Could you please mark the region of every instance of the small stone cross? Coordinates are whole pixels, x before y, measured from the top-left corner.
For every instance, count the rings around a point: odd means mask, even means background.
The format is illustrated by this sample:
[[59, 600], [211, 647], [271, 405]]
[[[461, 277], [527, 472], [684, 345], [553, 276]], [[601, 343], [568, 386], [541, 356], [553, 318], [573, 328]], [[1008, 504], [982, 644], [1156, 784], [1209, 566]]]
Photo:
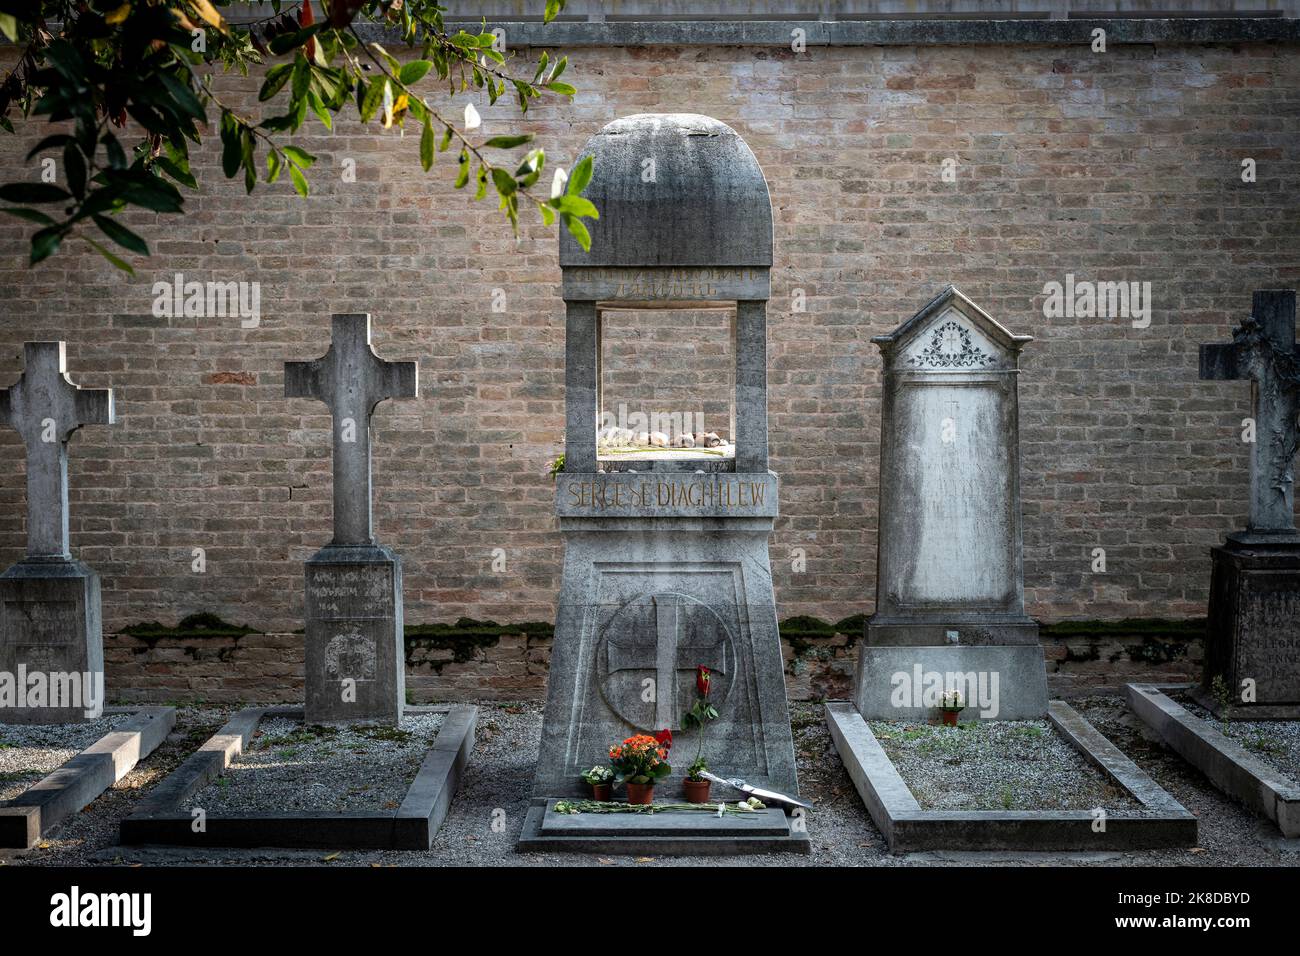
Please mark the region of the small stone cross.
[[372, 530], [372, 483], [370, 421], [375, 407], [383, 400], [418, 396], [418, 362], [386, 362], [372, 351], [370, 314], [335, 314], [332, 318], [332, 342], [325, 356], [309, 362], [285, 362], [285, 397], [314, 398], [328, 405], [333, 419], [333, 470], [334, 534], [333, 545], [344, 547], [374, 545]]
[[1289, 290], [1255, 291], [1251, 317], [1236, 330], [1231, 344], [1200, 345], [1200, 378], [1204, 380], [1251, 380], [1255, 425], [1255, 442], [1251, 457], [1250, 532], [1294, 533], [1294, 462], [1300, 430], [1300, 377], [1300, 349], [1296, 345], [1296, 292]]
[[80, 389], [67, 377], [66, 342], [25, 342], [25, 371], [17, 384], [0, 392], [0, 422], [19, 432], [27, 449], [27, 557], [70, 559], [67, 466], [69, 441], [75, 431], [87, 424], [112, 424], [116, 421], [112, 389]]

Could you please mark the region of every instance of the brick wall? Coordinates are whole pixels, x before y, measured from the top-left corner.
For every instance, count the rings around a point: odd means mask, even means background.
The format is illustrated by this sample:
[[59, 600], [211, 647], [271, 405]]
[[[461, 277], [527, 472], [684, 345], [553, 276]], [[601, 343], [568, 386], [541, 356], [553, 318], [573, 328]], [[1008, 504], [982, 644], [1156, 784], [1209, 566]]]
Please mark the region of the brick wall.
[[[780, 613], [836, 620], [873, 609], [880, 364], [870, 337], [893, 328], [950, 281], [1015, 331], [1033, 334], [1020, 379], [1028, 610], [1042, 619], [1203, 616], [1211, 545], [1244, 520], [1248, 449], [1236, 437], [1250, 403], [1246, 384], [1197, 382], [1196, 343], [1225, 340], [1258, 287], [1296, 286], [1300, 270], [1294, 197], [1300, 189], [1300, 62], [1295, 45], [1115, 46], [1099, 56], [1080, 46], [830, 47], [804, 53], [739, 47], [579, 49], [569, 71], [581, 91], [573, 104], [541, 104], [521, 124], [504, 107], [479, 104], [490, 130], [529, 128], [564, 166], [603, 122], [636, 111], [698, 110], [731, 123], [752, 145], [771, 183], [776, 237], [770, 332], [771, 455], [784, 487], [772, 552]], [[555, 233], [530, 220], [517, 246], [493, 207], [450, 192], [451, 162], [420, 174], [416, 141], [341, 121], [332, 134], [315, 124], [304, 145], [319, 156], [306, 202], [281, 183], [251, 195], [220, 176], [214, 138], [196, 161], [203, 185], [184, 221], [132, 217], [156, 251], [129, 279], [77, 244], [30, 272], [18, 220], [0, 222], [0, 382], [17, 378], [23, 339], [67, 338], [74, 380], [117, 389], [120, 424], [78, 433], [71, 462], [73, 547], [103, 575], [106, 628], [206, 611], [274, 635], [302, 627], [302, 560], [329, 538], [329, 425], [322, 404], [282, 398], [282, 361], [323, 354], [331, 311], [372, 311], [380, 355], [422, 361], [422, 398], [379, 407], [375, 458], [377, 534], [404, 556], [408, 623], [450, 622], [462, 616], [508, 622], [552, 620], [561, 557], [546, 463], [562, 449], [562, 321]], [[1043, 319], [1042, 286], [1069, 273], [1085, 279], [1151, 281], [1156, 304], [1150, 329], [1113, 319]], [[260, 281], [262, 327], [245, 331], [237, 319], [154, 318], [152, 284], [181, 272], [187, 279]], [[0, 566], [21, 556], [24, 523], [21, 445], [0, 433]], [[288, 638], [257, 638], [210, 674], [275, 689], [297, 678], [268, 668]], [[193, 659], [158, 660], [122, 638], [110, 642], [110, 681], [132, 684], [131, 665], [197, 668]], [[39, 172], [22, 157], [44, 130], [30, 126], [0, 140], [3, 168]], [[260, 77], [221, 79], [224, 97], [253, 112]], [[1091, 551], [1106, 548], [1108, 573], [1091, 574]], [[1258, 182], [1241, 183], [1240, 161], [1256, 159]], [[206, 548], [207, 573], [192, 572], [193, 548]], [[940, 180], [943, 159], [957, 160], [957, 182]], [[790, 553], [805, 548], [807, 571], [793, 573]], [[493, 312], [493, 289], [505, 291], [506, 312]], [[506, 571], [492, 570], [495, 548], [506, 550]], [[806, 293], [807, 311], [792, 311], [795, 289]], [[356, 182], [342, 181], [345, 160], [355, 161]]]

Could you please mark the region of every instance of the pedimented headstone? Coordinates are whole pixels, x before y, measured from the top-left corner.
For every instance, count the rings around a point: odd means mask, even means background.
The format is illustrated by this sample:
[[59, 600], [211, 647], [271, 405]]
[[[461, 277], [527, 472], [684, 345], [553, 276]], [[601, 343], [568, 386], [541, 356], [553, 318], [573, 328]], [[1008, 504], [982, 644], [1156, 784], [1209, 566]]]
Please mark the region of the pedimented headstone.
[[405, 701], [402, 570], [400, 557], [374, 540], [372, 528], [371, 415], [381, 400], [418, 396], [418, 370], [416, 362], [386, 362], [372, 352], [369, 314], [335, 314], [332, 323], [332, 342], [327, 355], [311, 362], [285, 362], [285, 397], [315, 398], [325, 403], [332, 412], [334, 539], [306, 562], [306, 684], [305, 718], [308, 723], [400, 722]]
[[115, 419], [111, 389], [81, 389], [68, 379], [65, 342], [28, 342], [25, 346], [25, 370], [18, 384], [0, 391], [0, 422], [18, 431], [24, 442], [27, 459], [27, 557], [0, 575], [0, 723], [76, 723], [98, 716], [104, 701], [101, 600], [99, 576], [91, 568], [72, 558], [69, 545], [68, 444], [75, 431], [87, 424], [112, 424]]
[[1248, 380], [1252, 381], [1254, 436], [1251, 452], [1249, 520], [1246, 530], [1230, 534], [1224, 545], [1212, 548], [1212, 576], [1204, 680], [1196, 695], [1205, 706], [1222, 711], [1215, 680], [1220, 678], [1233, 703], [1228, 715], [1245, 719], [1300, 718], [1300, 535], [1295, 526], [1294, 465], [1300, 438], [1300, 348], [1296, 344], [1296, 292], [1284, 290], [1255, 292], [1251, 316], [1234, 331], [1232, 343], [1200, 347], [1200, 378], [1206, 380]]
[[[601, 211], [589, 254], [565, 237], [560, 250], [566, 308], [566, 459], [556, 485], [556, 507], [565, 541], [565, 559], [534, 797], [521, 848], [591, 849], [608, 837], [607, 823], [566, 822], [563, 835], [548, 832], [546, 799], [583, 794], [580, 772], [608, 760], [608, 748], [633, 734], [672, 730], [677, 754], [694, 754], [697, 732], [683, 729], [683, 715], [692, 706], [696, 666], [707, 665], [715, 675], [710, 698], [720, 716], [707, 727], [706, 757], [712, 772], [797, 796], [798, 789], [767, 543], [778, 511], [778, 482], [767, 465], [766, 316], [772, 241], [771, 205], [764, 176], [749, 148], [731, 128], [706, 116], [673, 114], [635, 116], [610, 123], [588, 143], [584, 154], [595, 157], [594, 176], [587, 194]], [[734, 455], [709, 459], [697, 452], [655, 453], [647, 460], [610, 462], [597, 457], [601, 312], [703, 307], [735, 309]], [[656, 801], [680, 801], [686, 757], [656, 792]], [[623, 835], [624, 847], [662, 848], [664, 835], [638, 832]], [[731, 838], [722, 828], [689, 845], [699, 852], [715, 852]], [[797, 844], [783, 814], [778, 814], [781, 837], [768, 843]], [[653, 182], [640, 176], [647, 157], [656, 162]], [[674, 824], [691, 831], [690, 819]]]
[[911, 719], [935, 713], [941, 691], [956, 686], [967, 706], [961, 718], [1018, 719], [1043, 717], [1047, 709], [1046, 671], [1036, 623], [1024, 613], [1017, 386], [1019, 354], [1031, 337], [1010, 332], [951, 285], [913, 317], [887, 335], [874, 338], [884, 360], [876, 611], [867, 624], [857, 668], [856, 704], [864, 718]]

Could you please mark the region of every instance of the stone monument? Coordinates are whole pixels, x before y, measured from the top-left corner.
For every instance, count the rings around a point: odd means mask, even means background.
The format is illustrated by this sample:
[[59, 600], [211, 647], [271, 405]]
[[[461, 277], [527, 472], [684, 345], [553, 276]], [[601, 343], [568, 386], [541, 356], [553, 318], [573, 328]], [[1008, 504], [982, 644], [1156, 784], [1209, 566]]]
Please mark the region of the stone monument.
[[1213, 681], [1222, 678], [1233, 701], [1228, 715], [1243, 719], [1300, 718], [1300, 536], [1295, 525], [1294, 464], [1300, 432], [1300, 353], [1296, 343], [1296, 292], [1272, 290], [1254, 292], [1251, 317], [1235, 330], [1232, 343], [1200, 346], [1200, 379], [1252, 381], [1254, 440], [1251, 450], [1249, 519], [1245, 530], [1229, 534], [1224, 545], [1212, 548], [1212, 575], [1204, 675], [1196, 698], [1218, 713], [1222, 708]]
[[957, 688], [966, 704], [960, 719], [1020, 719], [1044, 717], [1047, 709], [1046, 667], [1036, 623], [1024, 613], [1017, 384], [1019, 354], [1032, 337], [1013, 334], [951, 285], [890, 334], [874, 338], [884, 361], [876, 611], [866, 624], [857, 670], [856, 705], [867, 719], [916, 719], [935, 713], [937, 689]]
[[[72, 557], [69, 545], [68, 442], [82, 425], [115, 423], [112, 390], [79, 388], [68, 379], [65, 342], [29, 342], [25, 344], [25, 369], [19, 384], [0, 391], [0, 422], [18, 431], [26, 447], [27, 521], [27, 556], [0, 576], [0, 673], [11, 675], [24, 698], [9, 706], [0, 706], [0, 723], [75, 723], [100, 715], [104, 693], [100, 581], [95, 571]], [[39, 696], [27, 694], [40, 686], [27, 679], [41, 674], [45, 689]]]
[[[677, 738], [673, 773], [655, 799], [680, 800], [681, 779], [696, 741], [680, 719], [693, 702], [695, 668], [702, 663], [714, 671], [712, 699], [721, 716], [707, 728], [706, 758], [715, 773], [796, 796], [797, 781], [768, 551], [769, 538], [778, 509], [778, 481], [767, 468], [766, 313], [772, 257], [772, 217], [767, 185], [756, 159], [741, 137], [720, 121], [693, 114], [637, 115], [612, 122], [589, 141], [583, 154], [594, 157], [594, 177], [586, 194], [600, 210], [589, 254], [564, 235], [560, 250], [566, 313], [566, 458], [556, 485], [556, 508], [566, 547], [534, 798], [584, 795], [579, 773], [596, 764], [608, 764], [607, 748], [634, 733], [670, 729]], [[734, 458], [684, 453], [610, 465], [597, 460], [602, 310], [609, 309], [725, 308], [734, 310]], [[654, 161], [654, 179], [643, 176], [647, 160]]]
[[375, 407], [384, 399], [418, 396], [417, 362], [385, 362], [372, 351], [369, 314], [334, 314], [331, 346], [324, 357], [310, 362], [285, 362], [285, 397], [316, 398], [330, 407], [333, 431], [333, 540], [305, 562], [306, 616], [305, 720], [309, 723], [381, 723], [395, 725], [401, 720], [405, 699], [402, 573], [400, 557], [375, 541], [372, 531], [372, 478], [370, 420]]

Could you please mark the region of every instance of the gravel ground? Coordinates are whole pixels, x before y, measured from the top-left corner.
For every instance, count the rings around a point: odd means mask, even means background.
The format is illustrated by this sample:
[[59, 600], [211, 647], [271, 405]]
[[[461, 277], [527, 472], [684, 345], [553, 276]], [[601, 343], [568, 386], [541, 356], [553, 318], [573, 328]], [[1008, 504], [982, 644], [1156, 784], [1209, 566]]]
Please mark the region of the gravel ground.
[[714, 867], [796, 866], [1031, 865], [1134, 865], [1253, 866], [1300, 865], [1300, 840], [1283, 840], [1274, 828], [1215, 791], [1201, 775], [1146, 731], [1118, 697], [1103, 696], [1073, 701], [1075, 707], [1200, 820], [1201, 844], [1196, 848], [1146, 852], [1036, 853], [945, 852], [890, 856], [832, 746], [819, 704], [793, 704], [792, 718], [801, 792], [816, 805], [808, 817], [812, 854], [729, 858], [604, 857], [564, 854], [516, 854], [513, 849], [527, 807], [540, 736], [541, 703], [481, 704], [477, 743], [460, 789], [431, 852], [371, 851], [201, 850], [117, 846], [117, 821], [130, 813], [141, 797], [223, 724], [235, 708], [185, 707], [179, 712], [176, 733], [147, 760], [44, 843], [29, 851], [0, 851], [0, 865], [211, 865], [225, 863], [285, 866], [482, 866], [691, 866]]
[[1182, 694], [1176, 698], [1190, 713], [1207, 722], [1248, 751], [1259, 757], [1292, 780], [1300, 783], [1300, 721], [1230, 721], [1226, 723], [1214, 717], [1212, 713], [1193, 701], [1188, 695]]
[[397, 729], [373, 727], [345, 728], [303, 725], [302, 721], [283, 718], [264, 719], [249, 746], [223, 775], [183, 804], [184, 809], [202, 808], [209, 814], [273, 810], [328, 811], [396, 809], [402, 802], [442, 724], [443, 714], [406, 715]]
[[1083, 810], [1138, 811], [1142, 807], [1064, 740], [1046, 719], [1019, 721], [970, 721], [954, 727], [927, 724], [874, 721], [869, 725], [923, 810]]
[[12, 800], [77, 754], [129, 719], [131, 714], [110, 714], [79, 724], [38, 725], [20, 725], [0, 724], [0, 801]]

